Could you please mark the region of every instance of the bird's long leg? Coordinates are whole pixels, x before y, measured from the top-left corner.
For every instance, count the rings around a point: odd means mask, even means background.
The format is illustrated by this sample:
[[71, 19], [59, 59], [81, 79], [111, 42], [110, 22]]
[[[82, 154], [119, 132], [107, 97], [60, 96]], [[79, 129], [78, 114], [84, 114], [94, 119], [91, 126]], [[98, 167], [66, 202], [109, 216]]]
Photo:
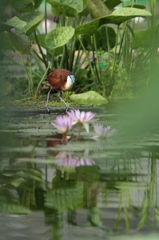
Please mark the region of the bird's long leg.
[[48, 104], [51, 90], [52, 90], [52, 87], [51, 87], [47, 95], [47, 98], [46, 105], [45, 105], [48, 112], [49, 112], [49, 108]]
[[62, 92], [60, 91], [58, 95], [57, 95], [59, 99], [63, 102], [66, 108], [66, 112], [68, 110], [69, 106], [63, 99], [61, 96], [62, 96]]
[[58, 97], [64, 104], [66, 108], [66, 113], [68, 109], [75, 109], [71, 107], [63, 100], [64, 99], [60, 96], [62, 96], [62, 92], [60, 91], [58, 95]]

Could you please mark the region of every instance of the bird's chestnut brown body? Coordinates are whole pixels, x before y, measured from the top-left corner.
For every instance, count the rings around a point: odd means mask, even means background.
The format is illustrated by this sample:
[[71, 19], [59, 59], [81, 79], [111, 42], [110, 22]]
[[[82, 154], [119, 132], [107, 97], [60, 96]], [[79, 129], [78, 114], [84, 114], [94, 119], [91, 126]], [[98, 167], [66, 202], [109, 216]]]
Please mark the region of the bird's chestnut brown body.
[[47, 80], [50, 85], [51, 86], [47, 96], [46, 107], [49, 113], [49, 109], [48, 104], [49, 100], [50, 92], [58, 91], [61, 93], [58, 96], [58, 97], [65, 105], [67, 110], [69, 107], [61, 97], [62, 91], [67, 91], [71, 90], [72, 87], [75, 80], [75, 78], [73, 74], [68, 70], [64, 69], [56, 69], [47, 74]]
[[47, 79], [48, 81], [51, 86], [52, 86], [53, 90], [60, 91], [67, 91], [71, 89], [73, 84], [68, 85], [67, 82], [67, 77], [72, 74], [69, 70], [63, 69], [57, 69], [55, 70], [54, 70], [49, 73], [48, 72]]

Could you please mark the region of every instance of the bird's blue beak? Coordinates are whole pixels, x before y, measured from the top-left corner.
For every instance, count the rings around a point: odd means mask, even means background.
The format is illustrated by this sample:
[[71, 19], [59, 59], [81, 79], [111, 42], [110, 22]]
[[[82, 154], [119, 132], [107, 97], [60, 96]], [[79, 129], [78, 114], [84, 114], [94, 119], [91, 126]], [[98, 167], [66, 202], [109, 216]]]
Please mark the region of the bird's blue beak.
[[75, 80], [75, 79], [74, 75], [69, 75], [69, 76], [74, 84]]

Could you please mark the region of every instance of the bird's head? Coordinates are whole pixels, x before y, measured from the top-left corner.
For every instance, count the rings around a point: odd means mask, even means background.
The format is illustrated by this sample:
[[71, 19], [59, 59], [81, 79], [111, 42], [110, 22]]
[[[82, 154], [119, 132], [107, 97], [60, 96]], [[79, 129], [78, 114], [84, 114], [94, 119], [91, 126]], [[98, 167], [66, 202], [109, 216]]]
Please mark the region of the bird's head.
[[68, 75], [66, 80], [65, 89], [68, 90], [72, 88], [74, 81], [75, 83], [75, 78], [73, 74], [69, 74], [71, 75]]
[[73, 84], [75, 81], [75, 77], [72, 73], [71, 75], [68, 75], [67, 80], [68, 81], [72, 82]]

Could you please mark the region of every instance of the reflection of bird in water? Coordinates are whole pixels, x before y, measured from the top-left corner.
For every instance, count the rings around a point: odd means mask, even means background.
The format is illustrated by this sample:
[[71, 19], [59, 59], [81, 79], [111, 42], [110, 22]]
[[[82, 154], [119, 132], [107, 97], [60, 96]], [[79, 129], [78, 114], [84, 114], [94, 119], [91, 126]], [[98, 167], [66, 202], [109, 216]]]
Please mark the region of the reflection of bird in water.
[[[63, 141], [63, 135], [61, 134], [54, 134], [56, 135], [52, 135], [50, 140], [47, 141], [47, 147], [57, 147], [55, 146], [60, 145], [64, 143]], [[65, 144], [66, 143], [71, 140], [71, 136], [66, 136], [66, 140]]]
[[49, 113], [48, 101], [49, 103], [49, 98], [51, 91], [55, 92], [59, 92], [58, 97], [65, 105], [67, 110], [69, 107], [62, 98], [61, 96], [63, 91], [67, 91], [71, 90], [72, 87], [75, 80], [75, 78], [73, 74], [68, 70], [64, 69], [56, 69], [47, 74], [47, 80], [50, 85], [51, 86], [47, 96], [46, 107]]

